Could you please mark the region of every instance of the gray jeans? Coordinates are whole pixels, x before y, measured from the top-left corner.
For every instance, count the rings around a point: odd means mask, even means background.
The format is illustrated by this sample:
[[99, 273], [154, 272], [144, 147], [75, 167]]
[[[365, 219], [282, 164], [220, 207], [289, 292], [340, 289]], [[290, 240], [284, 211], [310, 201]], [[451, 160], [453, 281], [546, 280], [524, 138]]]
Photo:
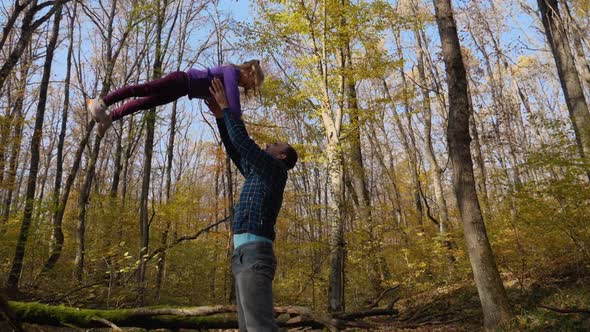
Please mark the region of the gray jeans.
[[278, 326], [276, 322], [273, 308], [272, 285], [276, 268], [276, 259], [274, 253], [272, 244], [265, 242], [252, 242], [242, 245], [235, 249], [232, 259], [232, 270], [235, 281], [236, 298], [238, 313], [239, 331], [243, 332], [247, 331], [254, 332], [278, 331]]

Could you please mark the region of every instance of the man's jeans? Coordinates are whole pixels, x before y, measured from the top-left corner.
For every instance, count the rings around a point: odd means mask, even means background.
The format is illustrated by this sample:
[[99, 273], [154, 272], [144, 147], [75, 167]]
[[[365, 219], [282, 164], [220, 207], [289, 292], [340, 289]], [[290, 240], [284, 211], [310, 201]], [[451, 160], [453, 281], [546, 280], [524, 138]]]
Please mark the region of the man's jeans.
[[276, 268], [276, 259], [274, 253], [272, 244], [264, 242], [249, 242], [235, 249], [232, 259], [232, 271], [235, 279], [236, 297], [238, 312], [239, 331], [259, 332], [274, 331], [278, 331], [273, 308], [272, 285]]

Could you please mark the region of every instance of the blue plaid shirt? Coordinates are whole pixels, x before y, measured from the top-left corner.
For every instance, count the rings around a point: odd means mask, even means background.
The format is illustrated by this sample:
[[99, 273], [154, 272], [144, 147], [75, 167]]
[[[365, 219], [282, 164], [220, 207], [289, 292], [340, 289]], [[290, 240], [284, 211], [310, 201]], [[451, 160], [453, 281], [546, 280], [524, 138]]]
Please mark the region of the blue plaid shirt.
[[245, 179], [239, 199], [235, 207], [235, 213], [232, 228], [233, 234], [250, 233], [265, 237], [271, 240], [275, 239], [274, 226], [282, 204], [283, 194], [287, 179], [287, 169], [283, 162], [275, 158], [260, 148], [249, 136], [242, 120], [227, 109], [223, 109], [224, 119], [216, 119], [222, 141], [229, 156]]

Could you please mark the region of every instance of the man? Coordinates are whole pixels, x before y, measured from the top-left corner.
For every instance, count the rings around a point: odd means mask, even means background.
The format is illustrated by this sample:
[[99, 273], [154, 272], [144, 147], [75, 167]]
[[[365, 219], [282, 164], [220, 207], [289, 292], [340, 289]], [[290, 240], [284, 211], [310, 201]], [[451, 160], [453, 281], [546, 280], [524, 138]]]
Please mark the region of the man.
[[273, 309], [272, 287], [276, 266], [276, 260], [273, 249], [273, 241], [275, 237], [274, 225], [282, 204], [283, 194], [287, 178], [287, 171], [294, 167], [298, 158], [296, 151], [287, 143], [276, 143], [269, 145], [263, 150], [250, 138], [240, 117], [229, 111], [228, 104], [222, 84], [219, 79], [214, 79], [210, 88], [213, 98], [206, 102], [215, 116], [222, 141], [229, 156], [245, 179], [239, 200], [235, 207], [235, 213], [232, 225], [234, 252], [232, 259], [232, 270], [235, 281], [239, 328], [241, 332], [278, 331]]

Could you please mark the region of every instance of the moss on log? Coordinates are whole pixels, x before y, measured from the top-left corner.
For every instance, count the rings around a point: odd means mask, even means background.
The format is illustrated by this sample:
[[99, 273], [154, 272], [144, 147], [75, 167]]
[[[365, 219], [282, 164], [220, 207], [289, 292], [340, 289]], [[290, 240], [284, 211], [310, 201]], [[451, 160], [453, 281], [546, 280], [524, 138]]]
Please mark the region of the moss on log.
[[[83, 328], [102, 327], [111, 327], [116, 330], [120, 327], [136, 327], [150, 329], [162, 328], [175, 329], [183, 328], [192, 329], [211, 329], [238, 328], [236, 313], [236, 307], [231, 305], [227, 306], [222, 305], [184, 308], [158, 307], [153, 307], [107, 310], [74, 308], [61, 305], [55, 306], [33, 302], [8, 302], [10, 308], [14, 313], [18, 322], [52, 326], [63, 326]], [[275, 313], [279, 315], [278, 325], [284, 327], [298, 327], [327, 328], [332, 331], [353, 327], [366, 329], [371, 327], [370, 324], [352, 319], [345, 319], [327, 316], [317, 313], [306, 307], [294, 306], [275, 307]], [[392, 315], [391, 309], [386, 312], [379, 311], [376, 315], [372, 310], [355, 315], [355, 319], [377, 315]]]
[[16, 318], [21, 322], [33, 323], [41, 325], [64, 326], [72, 326], [84, 328], [99, 327], [105, 327], [105, 324], [98, 321], [94, 318], [101, 318], [121, 327], [164, 328], [176, 329], [181, 328], [201, 329], [224, 328], [237, 328], [237, 321], [235, 315], [229, 314], [193, 317], [189, 316], [164, 315], [144, 316], [139, 316], [135, 314], [134, 309], [100, 310], [94, 309], [81, 309], [63, 306], [53, 306], [32, 302], [33, 303], [15, 302], [9, 301], [10, 306], [16, 315]]

